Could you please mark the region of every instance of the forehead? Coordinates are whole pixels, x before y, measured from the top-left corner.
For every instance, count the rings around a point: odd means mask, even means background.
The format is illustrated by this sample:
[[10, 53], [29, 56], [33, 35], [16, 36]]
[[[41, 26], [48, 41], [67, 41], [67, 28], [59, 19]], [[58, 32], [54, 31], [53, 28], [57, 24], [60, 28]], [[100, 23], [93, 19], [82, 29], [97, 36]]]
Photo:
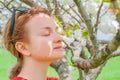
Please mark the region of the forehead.
[[41, 28], [48, 27], [52, 28], [56, 28], [57, 25], [56, 24], [53, 18], [48, 15], [47, 15], [43, 13], [40, 13], [31, 18], [30, 22], [29, 20], [28, 23], [27, 22], [26, 26], [32, 29], [35, 29], [39, 30]]

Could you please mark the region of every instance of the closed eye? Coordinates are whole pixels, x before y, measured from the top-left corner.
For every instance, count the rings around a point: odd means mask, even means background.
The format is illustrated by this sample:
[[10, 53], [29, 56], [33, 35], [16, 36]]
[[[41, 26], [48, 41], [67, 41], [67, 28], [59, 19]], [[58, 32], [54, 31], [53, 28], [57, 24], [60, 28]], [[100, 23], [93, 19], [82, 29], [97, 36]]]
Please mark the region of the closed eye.
[[43, 30], [43, 33], [42, 31], [41, 36], [50, 36], [51, 32], [48, 30]]
[[[52, 28], [48, 27], [44, 27], [46, 28], [42, 29], [40, 33], [41, 33], [41, 36], [50, 36], [51, 35], [53, 31]], [[58, 33], [58, 27], [56, 27], [55, 30], [56, 33]]]
[[38, 34], [40, 36], [50, 36], [51, 33], [50, 30], [45, 29], [41, 29]]
[[44, 34], [41, 36], [50, 36], [50, 33], [46, 33], [48, 34]]

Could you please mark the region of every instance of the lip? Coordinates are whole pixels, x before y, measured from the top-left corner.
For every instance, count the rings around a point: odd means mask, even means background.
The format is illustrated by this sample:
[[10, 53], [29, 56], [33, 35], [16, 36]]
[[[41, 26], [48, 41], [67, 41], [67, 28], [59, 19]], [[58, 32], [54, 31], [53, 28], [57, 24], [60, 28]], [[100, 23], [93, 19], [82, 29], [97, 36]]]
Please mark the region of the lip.
[[53, 49], [61, 49], [62, 47], [63, 46], [58, 46]]

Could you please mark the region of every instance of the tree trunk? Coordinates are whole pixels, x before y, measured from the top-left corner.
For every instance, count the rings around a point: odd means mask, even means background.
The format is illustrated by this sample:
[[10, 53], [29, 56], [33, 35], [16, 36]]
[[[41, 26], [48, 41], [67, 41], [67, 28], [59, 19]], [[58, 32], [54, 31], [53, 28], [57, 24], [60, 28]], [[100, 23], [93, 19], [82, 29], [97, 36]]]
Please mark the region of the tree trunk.
[[79, 80], [96, 80], [96, 79], [100, 73], [102, 69], [105, 64], [106, 63], [103, 64], [100, 66], [94, 69], [88, 69], [80, 70], [82, 69], [79, 70], [80, 74], [80, 76]]
[[64, 58], [55, 62], [50, 65], [57, 71], [60, 78], [60, 80], [72, 80], [72, 79], [69, 73], [69, 69], [67, 68], [69, 68], [67, 64], [67, 60], [65, 56]]

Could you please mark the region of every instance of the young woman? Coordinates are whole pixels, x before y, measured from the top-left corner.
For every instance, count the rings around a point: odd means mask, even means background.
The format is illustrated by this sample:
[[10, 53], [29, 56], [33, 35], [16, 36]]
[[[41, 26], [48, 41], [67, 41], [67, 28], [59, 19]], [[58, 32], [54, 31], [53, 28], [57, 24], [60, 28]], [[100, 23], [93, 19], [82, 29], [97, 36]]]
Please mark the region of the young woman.
[[60, 80], [57, 78], [53, 78], [47, 77], [47, 71], [49, 64], [56, 60], [61, 59], [63, 56], [64, 58], [64, 51], [62, 47], [62, 39], [57, 32], [58, 27], [57, 26], [53, 19], [48, 11], [40, 7], [34, 7], [30, 9], [18, 8], [14, 8], [14, 10], [12, 14], [12, 18], [9, 19], [5, 27], [4, 32], [4, 44], [7, 49], [8, 50], [17, 58], [17, 62], [15, 66], [11, 69], [9, 77], [10, 80]]

